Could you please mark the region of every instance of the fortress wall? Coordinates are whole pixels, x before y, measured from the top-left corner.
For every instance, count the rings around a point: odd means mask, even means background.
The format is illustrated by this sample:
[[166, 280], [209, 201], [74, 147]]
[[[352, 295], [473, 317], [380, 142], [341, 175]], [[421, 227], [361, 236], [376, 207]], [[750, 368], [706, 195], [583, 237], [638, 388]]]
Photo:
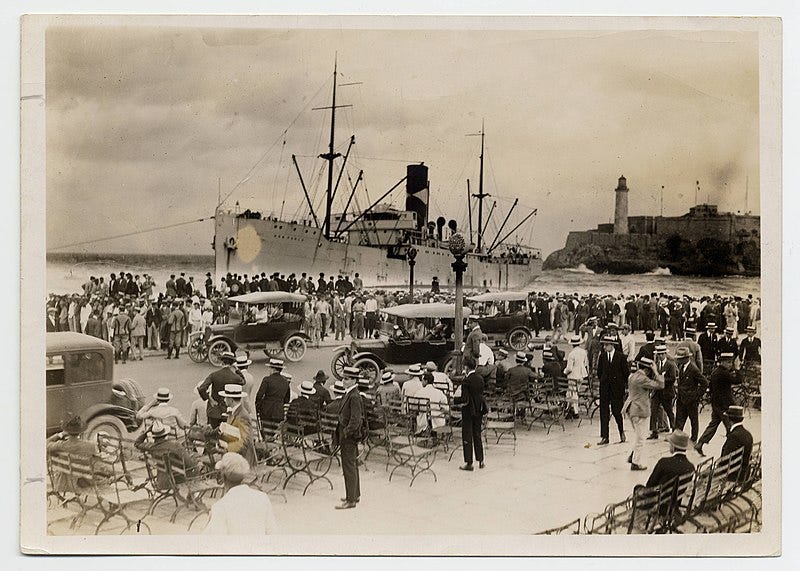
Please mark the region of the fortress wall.
[[569, 232], [565, 247], [569, 249], [588, 244], [594, 244], [601, 247], [624, 246], [630, 245], [645, 248], [655, 243], [655, 236], [634, 234], [622, 235], [616, 234], [600, 233], [593, 231], [584, 231], [576, 232]]
[[700, 218], [663, 218], [658, 221], [657, 230], [659, 235], [663, 237], [676, 234], [693, 241], [697, 241], [704, 238], [712, 238], [720, 240], [738, 240], [738, 231], [743, 230], [750, 234], [754, 230], [760, 233], [760, 218], [752, 216], [732, 217]]

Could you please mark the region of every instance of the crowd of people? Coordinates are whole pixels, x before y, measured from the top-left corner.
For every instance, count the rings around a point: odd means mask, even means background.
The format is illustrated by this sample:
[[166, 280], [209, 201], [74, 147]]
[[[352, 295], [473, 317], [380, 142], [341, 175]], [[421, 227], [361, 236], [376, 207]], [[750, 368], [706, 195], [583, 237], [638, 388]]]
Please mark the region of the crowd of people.
[[[431, 416], [417, 420], [417, 429], [436, 437], [451, 407], [460, 407], [464, 470], [486, 466], [480, 435], [488, 397], [501, 395], [513, 402], [532, 402], [532, 387], [567, 379], [565, 418], [578, 418], [580, 386], [595, 379], [599, 388], [600, 446], [610, 443], [610, 421], [613, 416], [621, 443], [626, 441], [624, 416], [628, 417], [634, 437], [628, 461], [632, 470], [645, 470], [641, 459], [644, 442], [668, 430], [674, 452], [692, 445], [701, 456], [722, 423], [729, 437], [740, 424], [732, 387], [760, 376], [761, 342], [757, 335], [760, 319], [759, 298], [715, 295], [697, 298], [659, 294], [619, 296], [549, 294], [533, 291], [515, 312], [524, 314], [536, 335], [545, 330], [544, 343], [510, 355], [505, 349], [490, 346], [478, 323], [471, 322], [465, 341], [462, 370], [454, 378], [440, 371], [433, 362], [412, 365], [403, 371], [383, 370], [374, 381], [357, 368], [345, 366], [342, 379], [332, 382], [324, 371], [302, 381], [296, 394], [282, 359], [269, 358], [266, 375], [258, 383], [248, 369], [252, 363], [247, 354], [222, 353], [223, 366], [198, 383], [188, 417], [172, 405], [172, 390], [164, 386], [146, 404], [129, 403], [145, 427], [135, 445], [151, 453], [179, 454], [189, 473], [200, 468], [202, 459], [179, 441], [192, 431], [227, 454], [219, 462], [229, 492], [213, 511], [209, 528], [216, 534], [237, 529], [229, 514], [258, 505], [266, 532], [276, 530], [268, 500], [242, 489], [261, 452], [261, 426], [331, 413], [338, 418], [337, 438], [345, 481], [345, 496], [336, 508], [353, 509], [361, 499], [357, 451], [382, 405], [390, 401], [421, 397], [430, 403]], [[213, 323], [252, 318], [242, 314], [229, 297], [257, 291], [293, 291], [306, 295], [302, 310], [303, 327], [317, 344], [326, 337], [361, 339], [373, 336], [379, 328], [381, 308], [422, 301], [452, 301], [452, 293], [431, 290], [418, 292], [412, 299], [406, 291], [364, 290], [361, 279], [320, 275], [317, 280], [291, 275], [225, 276], [215, 288], [209, 272], [201, 290], [190, 276], [171, 277], [157, 295], [152, 277], [121, 272], [106, 281], [92, 276], [79, 294], [49, 298], [47, 331], [79, 331], [113, 342], [116, 360], [143, 359], [143, 349], [167, 349], [167, 358], [178, 358], [190, 335]], [[708, 426], [701, 435], [697, 411], [706, 394], [713, 412]], [[502, 303], [476, 309], [493, 316], [511, 311], [514, 307]], [[129, 392], [122, 381], [114, 383], [114, 394], [122, 400]], [[646, 341], [639, 346], [632, 335], [643, 329]], [[79, 428], [68, 424], [64, 434], [79, 433]], [[558, 346], [566, 341], [572, 347], [568, 354]], [[666, 468], [659, 462], [651, 480]], [[541, 367], [534, 366], [537, 351], [541, 351]], [[690, 435], [681, 432], [689, 421]]]

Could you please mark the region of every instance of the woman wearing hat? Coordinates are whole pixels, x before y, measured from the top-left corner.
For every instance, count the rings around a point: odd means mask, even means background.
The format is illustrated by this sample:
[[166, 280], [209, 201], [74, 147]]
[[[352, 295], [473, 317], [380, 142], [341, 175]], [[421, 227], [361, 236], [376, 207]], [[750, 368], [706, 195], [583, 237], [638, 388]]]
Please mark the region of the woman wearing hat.
[[568, 356], [564, 372], [568, 380], [567, 400], [571, 408], [567, 411], [567, 418], [578, 418], [578, 384], [589, 376], [589, 367], [588, 354], [582, 345], [582, 338], [578, 335], [573, 335], [570, 339], [570, 345], [573, 347]]
[[634, 432], [633, 449], [627, 460], [631, 463], [631, 470], [642, 470], [647, 469], [640, 462], [641, 451], [648, 431], [651, 408], [650, 391], [664, 389], [664, 377], [659, 373], [653, 360], [647, 357], [642, 357], [637, 363], [638, 370], [630, 375], [628, 379], [628, 396], [622, 408], [629, 417], [633, 426]]

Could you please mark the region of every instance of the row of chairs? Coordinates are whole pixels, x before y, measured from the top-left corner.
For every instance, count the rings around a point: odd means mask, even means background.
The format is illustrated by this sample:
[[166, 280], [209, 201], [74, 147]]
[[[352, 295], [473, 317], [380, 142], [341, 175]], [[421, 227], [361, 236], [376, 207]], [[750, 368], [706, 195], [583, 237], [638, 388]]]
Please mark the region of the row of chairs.
[[590, 514], [557, 527], [540, 532], [545, 535], [570, 534], [638, 534], [661, 533], [710, 533], [744, 531], [750, 532], [761, 525], [761, 443], [755, 443], [747, 466], [742, 465], [743, 448], [718, 459], [708, 458], [693, 471], [680, 476], [664, 484], [650, 487], [638, 486], [629, 498], [608, 505], [602, 512]]

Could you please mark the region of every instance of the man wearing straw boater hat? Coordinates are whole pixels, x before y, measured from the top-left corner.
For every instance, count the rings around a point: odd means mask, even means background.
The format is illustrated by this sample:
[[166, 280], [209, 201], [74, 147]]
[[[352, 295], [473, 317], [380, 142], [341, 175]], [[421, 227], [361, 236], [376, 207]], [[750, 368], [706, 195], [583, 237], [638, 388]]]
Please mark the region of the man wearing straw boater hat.
[[[208, 376], [195, 388], [202, 399], [207, 401], [207, 417], [209, 425], [213, 428], [218, 428], [226, 409], [224, 399], [221, 395], [227, 384], [244, 384], [244, 380], [236, 366], [236, 357], [232, 352], [226, 351], [220, 354], [220, 359], [224, 366]], [[211, 389], [209, 397], [209, 388]]]
[[699, 430], [698, 408], [700, 401], [706, 390], [708, 384], [706, 379], [691, 361], [691, 353], [687, 347], [679, 347], [676, 351], [676, 357], [678, 372], [676, 387], [677, 398], [676, 405], [676, 420], [675, 427], [682, 430], [688, 418], [691, 424], [691, 438], [693, 442], [697, 442]]
[[[227, 421], [220, 426], [220, 431], [223, 439], [227, 444], [226, 448], [230, 452], [238, 453], [247, 460], [251, 468], [255, 467], [257, 460], [255, 448], [255, 433], [256, 427], [255, 422], [243, 404], [247, 394], [240, 383], [226, 385], [224, 391], [219, 394], [224, 398], [227, 411]], [[238, 436], [235, 430], [228, 431], [229, 427], [238, 430]]]
[[515, 354], [515, 361], [516, 365], [508, 370], [506, 374], [506, 394], [513, 399], [518, 400], [524, 400], [528, 398], [528, 392], [529, 382], [536, 380], [537, 376], [531, 368], [526, 365], [527, 361], [527, 357], [526, 353], [520, 351]]
[[400, 385], [395, 380], [395, 376], [393, 371], [387, 369], [383, 371], [380, 379], [380, 383], [376, 390], [376, 397], [385, 405], [391, 401], [399, 402], [401, 399], [401, 392]]
[[702, 372], [706, 374], [710, 374], [716, 361], [717, 351], [718, 337], [716, 333], [716, 323], [712, 321], [706, 322], [706, 331], [699, 335], [697, 342], [700, 347], [703, 361]]
[[580, 335], [573, 335], [570, 339], [570, 344], [573, 348], [568, 355], [564, 373], [568, 380], [567, 400], [570, 407], [567, 412], [567, 419], [578, 418], [578, 384], [589, 376], [589, 367], [588, 354], [582, 345], [582, 340]]
[[642, 357], [637, 363], [637, 370], [628, 377], [628, 397], [623, 406], [623, 411], [627, 413], [633, 426], [634, 432], [633, 449], [627, 460], [631, 465], [631, 470], [643, 470], [647, 468], [641, 464], [641, 450], [643, 446], [651, 412], [650, 395], [650, 390], [659, 390], [664, 388], [664, 377], [659, 373], [653, 360], [647, 357]]
[[289, 403], [291, 394], [290, 383], [281, 373], [284, 367], [283, 361], [275, 358], [270, 358], [267, 367], [267, 375], [263, 378], [255, 399], [256, 410], [259, 418], [264, 422], [281, 422], [284, 418], [284, 404]]
[[684, 328], [684, 338], [677, 345], [677, 347], [687, 347], [692, 355], [692, 360], [701, 372], [704, 372], [703, 363], [703, 356], [702, 349], [695, 339], [696, 331], [694, 327], [688, 326]]
[[247, 481], [252, 475], [250, 466], [240, 455], [228, 452], [214, 465], [223, 480], [225, 495], [212, 506], [209, 521], [203, 533], [205, 535], [269, 535], [277, 533], [277, 526], [269, 497], [263, 492], [247, 485]]
[[403, 399], [415, 396], [418, 391], [422, 388], [422, 376], [425, 372], [419, 364], [412, 364], [405, 372], [410, 378], [401, 386], [401, 391]]
[[342, 402], [342, 398], [346, 392], [344, 384], [340, 379], [334, 382], [332, 389], [333, 400], [326, 405], [325, 409], [325, 413], [338, 414], [341, 408]]
[[598, 445], [609, 445], [609, 425], [612, 414], [617, 424], [621, 443], [626, 441], [625, 437], [622, 413], [622, 407], [629, 374], [629, 369], [625, 355], [618, 349], [615, 337], [603, 336], [603, 349], [598, 359], [597, 368], [597, 374], [600, 385], [600, 402], [601, 438]]
[[687, 459], [686, 452], [689, 446], [689, 435], [681, 430], [675, 430], [666, 439], [670, 446], [670, 455], [659, 459], [645, 485], [649, 487], [667, 483], [677, 477], [694, 471], [694, 465]]
[[248, 410], [248, 413], [253, 417], [255, 417], [255, 380], [252, 374], [249, 370], [249, 367], [252, 363], [247, 354], [240, 354], [236, 356], [235, 366], [238, 372], [242, 377], [244, 384], [243, 389], [247, 394], [244, 403]]
[[674, 430], [675, 424], [675, 417], [673, 409], [673, 401], [675, 397], [675, 385], [678, 374], [677, 366], [673, 360], [668, 357], [666, 344], [662, 343], [655, 346], [654, 355], [654, 361], [657, 370], [664, 378], [664, 388], [652, 391], [651, 398], [650, 433], [648, 440], [658, 440], [659, 425], [663, 426], [665, 417], [670, 431]]
[[725, 442], [723, 445], [720, 456], [723, 457], [736, 451], [741, 448], [743, 449], [742, 461], [742, 465], [740, 473], [729, 476], [729, 479], [736, 479], [746, 471], [752, 453], [753, 441], [752, 434], [743, 426], [744, 416], [744, 410], [742, 406], [733, 405], [728, 407], [727, 411], [724, 413], [731, 425]]
[[357, 460], [358, 450], [358, 442], [364, 437], [365, 423], [362, 399], [358, 391], [358, 379], [360, 375], [360, 369], [353, 367], [344, 367], [342, 380], [345, 390], [338, 416], [337, 430], [335, 434], [336, 443], [341, 447], [341, 461], [344, 478], [346, 495], [335, 509], [354, 509], [360, 500], [361, 491]]
[[731, 405], [735, 404], [732, 391], [732, 385], [741, 383], [741, 377], [739, 372], [734, 370], [734, 353], [724, 352], [719, 354], [718, 363], [709, 377], [710, 402], [712, 409], [711, 419], [706, 429], [695, 445], [695, 450], [704, 457], [703, 446], [712, 440], [721, 422], [725, 425], [726, 434], [730, 429], [731, 423], [724, 414]]
[[734, 336], [736, 330], [732, 327], [726, 327], [724, 336], [718, 340], [717, 347], [717, 357], [723, 353], [733, 353], [734, 355], [738, 355], [739, 349], [738, 344]]
[[158, 389], [153, 400], [146, 404], [137, 412], [136, 417], [144, 422], [147, 429], [156, 421], [159, 421], [177, 432], [176, 429], [186, 429], [190, 426], [183, 416], [179, 409], [169, 404], [173, 397], [171, 392], [166, 386]]

